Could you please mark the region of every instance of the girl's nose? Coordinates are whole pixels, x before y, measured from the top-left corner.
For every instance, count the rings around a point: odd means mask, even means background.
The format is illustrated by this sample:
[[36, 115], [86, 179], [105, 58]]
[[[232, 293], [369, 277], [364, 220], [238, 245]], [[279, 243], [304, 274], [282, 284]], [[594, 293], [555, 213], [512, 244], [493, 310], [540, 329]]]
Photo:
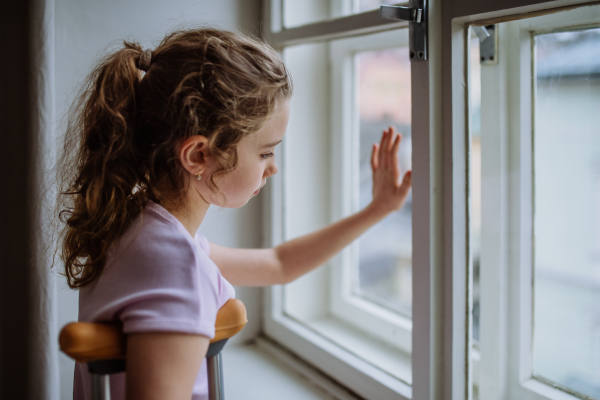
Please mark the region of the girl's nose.
[[278, 167], [274, 160], [273, 162], [265, 171], [265, 177], [273, 176], [274, 175], [278, 172]]

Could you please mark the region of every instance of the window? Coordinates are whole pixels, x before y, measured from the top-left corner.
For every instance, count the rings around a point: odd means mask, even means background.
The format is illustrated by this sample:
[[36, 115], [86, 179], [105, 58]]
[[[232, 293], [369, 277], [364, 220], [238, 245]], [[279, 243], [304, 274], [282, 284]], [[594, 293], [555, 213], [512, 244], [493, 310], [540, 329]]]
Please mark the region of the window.
[[[379, 142], [383, 129], [393, 124], [406, 135], [402, 147], [402, 168], [410, 168], [410, 65], [407, 46], [408, 36], [407, 28], [359, 37], [336, 40], [330, 43], [331, 119], [332, 149], [342, 149], [333, 151], [332, 182], [340, 182], [331, 186], [332, 222], [366, 207], [371, 200], [372, 180], [370, 164], [371, 143]], [[401, 350], [408, 355], [411, 351], [411, 304], [412, 300], [411, 257], [411, 202], [409, 198], [405, 208], [390, 215], [367, 232], [332, 261], [331, 314]]]
[[[281, 173], [272, 180], [269, 236], [274, 239], [269, 245], [308, 233], [360, 210], [370, 201], [371, 185], [370, 154], [372, 143], [379, 142], [383, 130], [393, 124], [404, 136], [401, 152], [404, 171], [411, 168], [411, 65], [409, 59], [407, 23], [379, 19], [377, 10], [347, 18], [355, 27], [336, 30], [336, 21], [318, 22], [312, 25], [334, 31], [326, 37], [313, 38], [302, 33], [308, 31], [306, 26], [280, 30], [282, 55], [294, 78], [295, 86], [290, 122], [279, 161]], [[335, 257], [326, 265], [287, 285], [270, 289], [265, 328], [267, 335], [308, 360], [366, 398], [377, 398], [383, 394], [397, 398], [411, 398], [412, 370], [412, 227], [410, 198], [402, 211], [391, 215]], [[306, 7], [305, 3], [297, 2], [291, 7]], [[270, 42], [277, 44], [276, 36]]]
[[[379, 141], [382, 131], [391, 124], [399, 122], [398, 129], [410, 129], [410, 68], [407, 45], [408, 29], [402, 29], [318, 43], [301, 44], [284, 48], [283, 56], [294, 77], [297, 92], [292, 100], [292, 115], [283, 153], [283, 168], [284, 241], [306, 233], [358, 211], [369, 201], [371, 174], [369, 159], [371, 144]], [[343, 251], [326, 266], [283, 287], [283, 314], [396, 380], [398, 385], [410, 384], [412, 379], [410, 366], [411, 334], [410, 306], [412, 283], [410, 278], [411, 256], [410, 200], [406, 209], [389, 217], [352, 245]], [[404, 162], [410, 162], [410, 130], [403, 145]], [[382, 291], [382, 286], [391, 281], [394, 285]], [[389, 239], [402, 241], [399, 248]], [[401, 111], [392, 114], [395, 106]], [[387, 235], [388, 243], [381, 239]]]
[[[471, 186], [471, 251], [474, 267], [478, 264], [480, 274], [474, 274], [474, 285], [480, 294], [480, 320], [474, 319], [481, 362], [474, 366], [479, 377], [474, 392], [480, 394], [506, 390], [510, 399], [600, 398], [600, 373], [598, 359], [598, 319], [596, 311], [600, 308], [600, 268], [596, 258], [598, 222], [598, 202], [595, 186], [597, 179], [596, 159], [600, 153], [600, 135], [597, 112], [600, 108], [600, 9], [595, 7], [578, 7], [555, 14], [538, 16], [494, 25], [499, 42], [498, 60], [471, 69], [471, 137], [470, 144]], [[470, 48], [472, 59], [480, 58], [477, 46]]]
[[[364, 51], [356, 54], [355, 74], [358, 87], [359, 166], [358, 177], [359, 208], [366, 207], [372, 200], [372, 179], [370, 163], [372, 144], [380, 140], [382, 128], [388, 125], [394, 125], [404, 135], [400, 150], [401, 170], [405, 171], [411, 168], [410, 103], [410, 62], [408, 56], [408, 49], [405, 42], [405, 46], [388, 49]], [[411, 275], [412, 259], [411, 198], [409, 193], [405, 206], [369, 231], [358, 240], [358, 260], [353, 264], [352, 293], [392, 311], [410, 318], [412, 307], [412, 282]]]
[[[265, 205], [267, 246], [313, 231], [354, 212], [369, 201], [369, 174], [365, 172], [366, 148], [390, 121], [405, 135], [402, 159], [413, 171], [412, 196], [404, 210], [367, 233], [324, 266], [290, 284], [266, 289], [264, 334], [364, 398], [425, 399], [560, 399], [597, 398], [600, 355], [597, 274], [600, 237], [598, 125], [598, 72], [587, 64], [598, 62], [598, 52], [583, 52], [584, 48], [597, 49], [596, 33], [600, 27], [600, 7], [563, 0], [472, 1], [428, 2], [428, 62], [406, 62], [406, 47], [411, 44], [406, 23], [380, 19], [366, 2], [302, 2], [265, 0], [266, 39], [282, 52], [296, 82], [289, 128], [278, 160], [281, 173], [272, 179]], [[576, 168], [578, 180], [563, 177], [565, 192], [551, 196], [558, 176]], [[578, 132], [558, 140], [552, 130], [566, 123]], [[491, 36], [492, 55], [478, 52], [485, 35]], [[388, 100], [380, 104], [369, 97], [380, 88]]]

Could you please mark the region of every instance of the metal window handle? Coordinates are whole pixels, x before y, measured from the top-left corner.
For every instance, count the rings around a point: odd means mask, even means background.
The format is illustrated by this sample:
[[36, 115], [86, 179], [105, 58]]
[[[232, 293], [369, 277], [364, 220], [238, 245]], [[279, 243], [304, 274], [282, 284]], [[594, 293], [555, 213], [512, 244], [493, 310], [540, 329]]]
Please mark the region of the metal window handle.
[[487, 26], [472, 26], [473, 30], [479, 39], [480, 45], [480, 49], [481, 65], [492, 65], [498, 63], [498, 48], [497, 25], [489, 25]]
[[409, 57], [411, 61], [426, 61], [428, 58], [428, 35], [427, 12], [427, 0], [410, 0], [410, 7], [380, 5], [380, 17], [388, 19], [409, 21]]
[[486, 39], [490, 37], [490, 34], [487, 29], [483, 26], [473, 26], [473, 30], [481, 42], [485, 41]]
[[412, 22], [421, 23], [422, 21], [423, 9], [404, 7], [400, 6], [396, 6], [380, 5], [380, 16], [381, 18], [402, 20]]

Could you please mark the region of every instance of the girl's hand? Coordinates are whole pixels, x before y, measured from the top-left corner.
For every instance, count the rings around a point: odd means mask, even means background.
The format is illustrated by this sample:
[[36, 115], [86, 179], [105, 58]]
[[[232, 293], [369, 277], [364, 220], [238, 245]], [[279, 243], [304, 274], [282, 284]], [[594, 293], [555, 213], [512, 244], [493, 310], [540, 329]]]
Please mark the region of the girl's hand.
[[405, 201], [411, 187], [412, 179], [411, 171], [407, 171], [403, 177], [402, 182], [398, 182], [401, 174], [399, 166], [399, 159], [398, 152], [402, 136], [396, 133], [394, 127], [389, 127], [388, 130], [383, 132], [381, 143], [373, 145], [371, 160], [371, 164], [373, 173], [373, 199], [370, 206], [387, 213], [401, 209]]

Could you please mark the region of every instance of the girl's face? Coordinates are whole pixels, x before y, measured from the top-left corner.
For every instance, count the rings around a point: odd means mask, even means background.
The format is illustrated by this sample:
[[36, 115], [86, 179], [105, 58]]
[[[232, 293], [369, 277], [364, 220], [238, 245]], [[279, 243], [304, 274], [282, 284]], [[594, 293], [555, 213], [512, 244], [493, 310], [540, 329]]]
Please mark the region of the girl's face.
[[[221, 207], [232, 208], [242, 207], [253, 197], [257, 195], [259, 191], [266, 183], [267, 178], [277, 173], [278, 169], [274, 156], [275, 146], [282, 141], [287, 128], [290, 110], [289, 99], [278, 101], [271, 117], [259, 131], [244, 138], [239, 142], [237, 148], [238, 162], [235, 169], [223, 175], [215, 177], [215, 182], [221, 191], [226, 197], [225, 203], [216, 193], [212, 193], [207, 185], [199, 185], [200, 195], [210, 203]], [[208, 168], [202, 175], [202, 180], [208, 179], [215, 170]]]

